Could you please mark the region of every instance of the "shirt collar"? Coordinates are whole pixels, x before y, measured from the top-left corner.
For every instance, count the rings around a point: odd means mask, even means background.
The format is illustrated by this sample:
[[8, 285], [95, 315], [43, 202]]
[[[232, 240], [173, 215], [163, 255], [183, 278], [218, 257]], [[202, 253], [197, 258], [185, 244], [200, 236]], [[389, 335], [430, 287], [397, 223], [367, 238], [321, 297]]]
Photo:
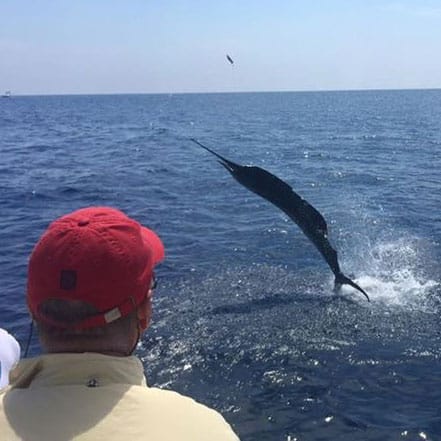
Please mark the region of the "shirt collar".
[[83, 385], [91, 387], [102, 386], [113, 384], [146, 385], [142, 363], [136, 356], [118, 357], [95, 353], [60, 353], [58, 354], [49, 354], [34, 358], [22, 360], [10, 373], [10, 383], [12, 388], [25, 388], [46, 387], [68, 385]]

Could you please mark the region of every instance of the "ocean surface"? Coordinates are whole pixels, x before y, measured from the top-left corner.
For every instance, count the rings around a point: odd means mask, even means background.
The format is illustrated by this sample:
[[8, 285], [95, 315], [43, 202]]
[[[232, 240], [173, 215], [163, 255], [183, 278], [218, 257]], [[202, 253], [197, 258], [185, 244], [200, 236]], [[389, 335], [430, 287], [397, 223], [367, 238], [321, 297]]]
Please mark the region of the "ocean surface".
[[[243, 440], [293, 441], [350, 440], [441, 440], [441, 90], [410, 91], [388, 91], [161, 95], [72, 96], [14, 97], [0, 100], [0, 326], [12, 332], [25, 347], [29, 323], [24, 297], [28, 254], [50, 221], [65, 213], [87, 205], [114, 205], [158, 232], [166, 245], [167, 259], [158, 269], [159, 285], [155, 294], [153, 324], [137, 349], [150, 385], [177, 390], [219, 410]], [[371, 304], [358, 292], [345, 286], [338, 295], [333, 292], [333, 275], [324, 260], [296, 225], [279, 209], [239, 185], [211, 154], [189, 141], [193, 137], [235, 162], [262, 167], [282, 178], [321, 212], [328, 222], [331, 240], [338, 251], [342, 269], [370, 294]], [[32, 338], [31, 355], [40, 353], [36, 337]]]

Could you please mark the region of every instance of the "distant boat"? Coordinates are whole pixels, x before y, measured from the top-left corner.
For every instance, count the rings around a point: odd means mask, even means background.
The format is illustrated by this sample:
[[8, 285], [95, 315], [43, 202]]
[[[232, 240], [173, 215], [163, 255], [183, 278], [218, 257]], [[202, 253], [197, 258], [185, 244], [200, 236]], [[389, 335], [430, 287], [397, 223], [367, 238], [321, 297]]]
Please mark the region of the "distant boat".
[[11, 91], [7, 90], [9, 91], [5, 91], [5, 93], [1, 96], [4, 98], [10, 98], [11, 96]]

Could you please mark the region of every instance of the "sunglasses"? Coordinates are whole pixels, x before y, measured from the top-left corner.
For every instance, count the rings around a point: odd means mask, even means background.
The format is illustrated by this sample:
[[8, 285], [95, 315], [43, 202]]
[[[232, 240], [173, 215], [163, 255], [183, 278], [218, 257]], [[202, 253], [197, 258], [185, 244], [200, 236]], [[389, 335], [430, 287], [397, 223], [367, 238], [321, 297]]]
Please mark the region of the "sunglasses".
[[153, 273], [151, 281], [150, 289], [152, 290], [156, 289], [158, 285], [158, 281], [154, 273]]

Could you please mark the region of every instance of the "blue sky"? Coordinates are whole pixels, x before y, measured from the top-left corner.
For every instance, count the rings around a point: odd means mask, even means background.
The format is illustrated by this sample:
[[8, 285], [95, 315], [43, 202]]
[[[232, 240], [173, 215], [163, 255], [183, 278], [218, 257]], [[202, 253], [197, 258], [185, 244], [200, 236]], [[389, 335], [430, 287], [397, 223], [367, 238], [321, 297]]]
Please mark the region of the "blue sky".
[[[105, 93], [158, 93], [293, 90], [326, 90], [388, 88], [441, 88], [441, 1], [375, 0], [292, 0], [254, 1], [224, 0], [217, 2], [197, 0], [87, 0], [0, 0], [0, 92], [9, 89], [18, 94]], [[226, 59], [227, 52], [236, 63], [232, 67]]]

